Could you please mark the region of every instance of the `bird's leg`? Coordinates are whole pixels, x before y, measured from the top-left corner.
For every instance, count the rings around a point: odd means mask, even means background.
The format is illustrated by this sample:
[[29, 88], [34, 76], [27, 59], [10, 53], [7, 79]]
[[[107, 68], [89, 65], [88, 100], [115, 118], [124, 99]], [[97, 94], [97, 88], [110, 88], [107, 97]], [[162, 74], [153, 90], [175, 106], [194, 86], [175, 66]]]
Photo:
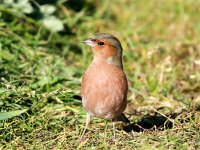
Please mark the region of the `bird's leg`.
[[81, 141], [85, 133], [88, 126], [90, 122], [91, 117], [89, 113], [87, 113], [86, 118], [86, 124], [81, 136], [79, 140], [80, 141]]
[[114, 141], [116, 136], [115, 133], [115, 119], [112, 119], [113, 131], [113, 135]]

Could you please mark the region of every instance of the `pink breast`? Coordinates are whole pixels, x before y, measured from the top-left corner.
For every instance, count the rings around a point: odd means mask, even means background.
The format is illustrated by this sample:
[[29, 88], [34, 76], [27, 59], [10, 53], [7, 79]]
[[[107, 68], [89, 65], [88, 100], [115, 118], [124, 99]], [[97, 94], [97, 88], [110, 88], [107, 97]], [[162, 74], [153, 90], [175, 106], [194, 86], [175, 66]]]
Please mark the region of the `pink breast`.
[[96, 65], [95, 66], [91, 66], [87, 71], [83, 78], [82, 83], [82, 97], [83, 105], [86, 111], [93, 115], [98, 116], [96, 117], [107, 118], [105, 119], [116, 117], [122, 113], [126, 107], [127, 101], [126, 103], [127, 91], [128, 87], [126, 78], [121, 68], [110, 65], [103, 65], [103, 67]]

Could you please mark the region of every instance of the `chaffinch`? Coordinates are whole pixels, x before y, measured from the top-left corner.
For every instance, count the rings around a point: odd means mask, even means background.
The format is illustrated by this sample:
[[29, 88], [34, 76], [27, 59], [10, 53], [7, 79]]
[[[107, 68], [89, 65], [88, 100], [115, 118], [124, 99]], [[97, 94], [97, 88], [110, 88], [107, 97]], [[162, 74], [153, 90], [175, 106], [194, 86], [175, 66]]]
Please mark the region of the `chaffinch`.
[[[81, 91], [82, 101], [83, 106], [87, 113], [86, 120], [86, 124], [80, 139], [81, 140], [87, 128], [91, 118], [91, 116], [94, 116], [105, 119], [112, 119], [113, 123], [113, 131], [115, 128], [114, 122], [117, 121], [129, 122], [129, 120], [124, 116], [123, 112], [127, 105], [127, 97], [128, 85], [126, 76], [123, 71], [122, 56], [122, 47], [120, 42], [115, 36], [105, 33], [101, 33], [82, 42], [91, 47], [94, 55], [92, 62], [86, 71], [82, 79]], [[114, 132], [114, 138], [115, 136], [115, 130]]]

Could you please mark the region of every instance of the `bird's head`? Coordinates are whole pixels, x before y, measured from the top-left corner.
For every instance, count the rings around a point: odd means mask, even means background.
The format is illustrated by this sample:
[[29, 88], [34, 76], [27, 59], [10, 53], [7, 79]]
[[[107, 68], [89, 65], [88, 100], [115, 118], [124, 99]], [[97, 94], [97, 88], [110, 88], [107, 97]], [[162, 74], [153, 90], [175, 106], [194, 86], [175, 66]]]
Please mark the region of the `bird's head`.
[[110, 64], [116, 65], [117, 66], [122, 67], [122, 47], [120, 42], [115, 36], [105, 33], [100, 33], [95, 36], [84, 41], [82, 42], [89, 46], [91, 46], [94, 54], [94, 59], [98, 60], [102, 60], [108, 62]]

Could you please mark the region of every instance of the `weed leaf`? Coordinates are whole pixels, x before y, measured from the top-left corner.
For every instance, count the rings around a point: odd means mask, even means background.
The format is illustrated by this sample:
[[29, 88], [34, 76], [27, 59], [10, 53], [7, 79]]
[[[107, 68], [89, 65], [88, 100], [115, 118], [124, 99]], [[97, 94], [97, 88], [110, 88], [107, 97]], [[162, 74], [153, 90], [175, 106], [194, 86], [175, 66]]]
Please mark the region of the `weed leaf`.
[[0, 113], [0, 120], [5, 120], [13, 117], [18, 116], [27, 111], [29, 109], [24, 109], [20, 110], [10, 111], [8, 112]]

